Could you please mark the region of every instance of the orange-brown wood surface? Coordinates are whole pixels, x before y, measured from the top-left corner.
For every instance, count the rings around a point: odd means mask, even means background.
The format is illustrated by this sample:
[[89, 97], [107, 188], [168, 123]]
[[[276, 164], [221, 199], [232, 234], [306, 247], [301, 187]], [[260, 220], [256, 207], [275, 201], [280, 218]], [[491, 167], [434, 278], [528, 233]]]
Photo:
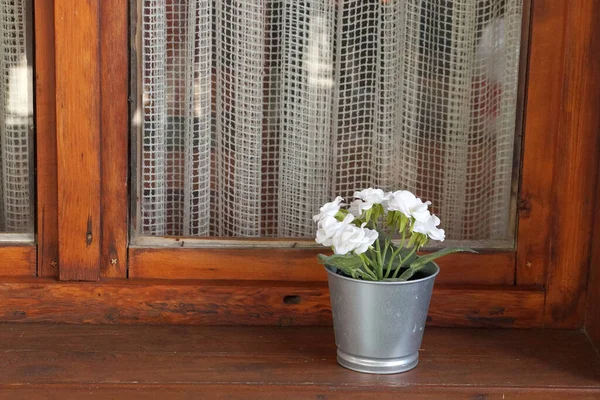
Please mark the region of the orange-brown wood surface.
[[[0, 321], [42, 322], [49, 321], [72, 323], [175, 324], [229, 325], [331, 325], [329, 292], [326, 284], [321, 282], [223, 281], [173, 282], [169, 281], [119, 280], [105, 282], [101, 284], [69, 282], [58, 283], [52, 280], [38, 278], [27, 281], [17, 280], [0, 282]], [[474, 287], [457, 287], [438, 285], [434, 290], [428, 323], [438, 326], [493, 327], [542, 327], [544, 293], [540, 291], [518, 289], [508, 286], [492, 286], [487, 289]]]
[[55, 0], [56, 97], [57, 119], [58, 199], [59, 267], [59, 275], [61, 280], [98, 280], [100, 275], [100, 214], [101, 202], [100, 115], [100, 82], [98, 34], [99, 30], [99, 0]]
[[173, 326], [138, 327], [124, 326], [78, 326], [26, 324], [2, 324], [0, 328], [0, 365], [8, 365], [0, 376], [0, 398], [20, 399], [43, 398], [146, 398], [269, 399], [393, 399], [406, 397], [413, 399], [598, 399], [600, 395], [600, 358], [582, 332], [524, 330], [426, 329], [420, 353], [420, 364], [412, 371], [402, 374], [384, 376], [361, 374], [344, 369], [336, 364], [333, 332], [330, 328], [197, 327]]
[[588, 278], [587, 295], [585, 330], [590, 337], [596, 348], [600, 350], [600, 174], [598, 174], [595, 202], [595, 215], [591, 251], [589, 274]]
[[553, 328], [578, 328], [583, 327], [586, 284], [591, 241], [590, 240], [593, 216], [596, 178], [598, 170], [600, 115], [600, 42], [597, 38], [600, 34], [600, 3], [595, 0], [568, 1], [566, 9], [565, 60], [562, 113], [558, 125], [559, 133], [556, 139], [554, 179], [554, 188], [550, 206], [553, 214], [550, 223], [552, 227], [552, 263], [548, 272], [545, 320], [545, 326]]
[[[557, 120], [561, 114], [564, 60], [564, 35], [566, 0], [536, 0], [531, 3], [531, 27], [529, 37], [529, 52], [524, 121], [524, 132], [521, 181], [518, 205], [518, 217], [516, 283], [520, 285], [546, 285], [545, 273], [552, 261], [552, 219], [554, 212], [551, 201], [553, 190], [554, 153], [558, 128]], [[555, 168], [562, 168], [560, 163]]]
[[[316, 254], [323, 253], [323, 249], [194, 249], [168, 248], [130, 248], [129, 253], [129, 278], [186, 279], [262, 280], [305, 281], [323, 281], [327, 279], [323, 266], [317, 263]], [[475, 254], [453, 254], [438, 260], [442, 271], [435, 280], [439, 283], [479, 284], [486, 285], [498, 284], [507, 285], [514, 283], [515, 252], [504, 252], [503, 253]]]
[[507, 400], [599, 400], [600, 396], [596, 388], [553, 388], [523, 387], [467, 386], [456, 387], [446, 386], [387, 386], [382, 388], [376, 387], [354, 387], [350, 385], [331, 385], [243, 384], [238, 385], [218, 384], [137, 384], [50, 384], [16, 385], [0, 385], [0, 397], [12, 400], [51, 399], [58, 398], [62, 400], [78, 399], [120, 399], [135, 400], [158, 399], [164, 400], [183, 399], [236, 400], [310, 400], [314, 399], [321, 400], [396, 400], [400, 398], [408, 398], [412, 400]]
[[[50, 45], [36, 49], [36, 82], [38, 138], [38, 157], [38, 215], [40, 276], [53, 275], [57, 253], [60, 280], [97, 280], [101, 277], [126, 277], [126, 258], [130, 257], [130, 275], [135, 282], [103, 282], [99, 284], [62, 283], [49, 280], [4, 281], [0, 286], [0, 319], [5, 320], [111, 323], [140, 323], [309, 325], [330, 323], [325, 275], [314, 259], [316, 252], [300, 251], [294, 256], [280, 250], [131, 249], [127, 255], [127, 66], [127, 2], [91, 0], [43, 2], [36, 0], [36, 35], [55, 42], [56, 85], [45, 74], [53, 68]], [[584, 318], [584, 304], [594, 195], [598, 160], [599, 97], [597, 27], [599, 4], [593, 0], [540, 0], [532, 3], [532, 21], [526, 104], [523, 167], [519, 205], [518, 252], [452, 256], [441, 261], [442, 272], [437, 283], [450, 284], [495, 285], [490, 287], [456, 286], [437, 286], [431, 308], [432, 324], [462, 326], [538, 327], [581, 328]], [[55, 5], [54, 35], [43, 15], [50, 15], [48, 3]], [[52, 128], [56, 122], [56, 158], [52, 159]], [[52, 119], [52, 88], [56, 86], [56, 121]], [[52, 207], [52, 186], [58, 185], [57, 206]], [[52, 164], [58, 165], [57, 184], [52, 184]], [[59, 241], [55, 244], [51, 223], [54, 219]], [[145, 278], [161, 278], [166, 280], [149, 282]]]
[[128, 114], [128, 96], [129, 92], [128, 69], [128, 23], [127, 2], [120, 0], [102, 0], [100, 4], [101, 76], [102, 178], [102, 240], [100, 268], [102, 277], [127, 277], [127, 241], [128, 223], [127, 219], [128, 201], [127, 174], [128, 170], [128, 139], [129, 135]]
[[8, 244], [0, 247], [0, 277], [5, 277], [10, 276], [14, 277], [18, 276], [27, 277], [36, 277], [36, 249], [35, 245], [12, 245]]
[[34, 0], [35, 56], [35, 67], [36, 147], [37, 219], [38, 269], [38, 276], [58, 276], [58, 214], [56, 124], [55, 64], [54, 41], [54, 3], [47, 0]]

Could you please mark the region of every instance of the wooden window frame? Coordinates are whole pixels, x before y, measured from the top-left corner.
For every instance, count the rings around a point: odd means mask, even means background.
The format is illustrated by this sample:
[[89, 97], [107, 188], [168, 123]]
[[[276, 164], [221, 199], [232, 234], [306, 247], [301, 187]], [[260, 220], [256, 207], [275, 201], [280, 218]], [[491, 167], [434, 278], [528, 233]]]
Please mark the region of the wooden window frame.
[[[140, 235], [138, 231], [139, 220], [138, 201], [132, 201], [130, 205], [130, 241], [128, 249], [128, 277], [134, 279], [203, 280], [207, 279], [236, 280], [257, 280], [308, 281], [325, 282], [327, 277], [323, 268], [315, 262], [316, 255], [327, 250], [320, 248], [310, 239], [290, 239], [188, 238], [156, 237]], [[436, 278], [437, 284], [468, 285], [513, 285], [515, 280], [516, 252], [512, 234], [510, 240], [493, 240], [476, 242], [480, 246], [492, 245], [480, 254], [456, 254], [437, 261], [444, 272]], [[142, 85], [140, 69], [143, 63], [140, 55], [142, 44], [141, 24], [136, 22], [141, 18], [141, 0], [130, 0], [131, 29], [130, 44], [132, 53], [129, 62], [132, 80], [129, 95], [132, 100], [130, 110], [131, 115], [137, 115], [142, 102], [140, 89]], [[140, 123], [134, 130], [130, 152], [133, 161], [130, 165], [133, 177], [138, 173], [135, 161], [140, 156], [141, 130]], [[524, 45], [521, 64], [525, 64], [527, 56], [526, 46], [529, 23], [529, 4], [524, 7], [523, 41]], [[139, 197], [139, 176], [130, 186], [131, 193]], [[276, 247], [268, 252], [268, 259], [260, 249], [267, 247]], [[524, 84], [519, 87], [519, 102], [523, 99]], [[523, 125], [520, 115], [516, 124], [518, 133]], [[515, 226], [513, 217], [510, 226]], [[512, 203], [510, 209], [517, 210]], [[518, 109], [524, 109], [520, 103]], [[521, 140], [520, 134], [516, 142]], [[519, 159], [514, 164], [519, 165]]]
[[[316, 249], [287, 248], [265, 251], [248, 248], [231, 249], [128, 247], [127, 193], [129, 96], [129, 44], [135, 32], [129, 29], [128, 5], [121, 0], [55, 1], [35, 0], [37, 142], [38, 156], [38, 278], [6, 277], [0, 280], [0, 320], [84, 322], [318, 325], [331, 323], [325, 274], [315, 261]], [[594, 0], [537, 0], [525, 7], [525, 17], [530, 19], [523, 83], [524, 111], [516, 251], [454, 256], [442, 261], [442, 269], [431, 304], [430, 324], [446, 326], [476, 326], [581, 328], [584, 322], [586, 282], [598, 161], [599, 98], [596, 66], [600, 64], [597, 42], [600, 7]]]

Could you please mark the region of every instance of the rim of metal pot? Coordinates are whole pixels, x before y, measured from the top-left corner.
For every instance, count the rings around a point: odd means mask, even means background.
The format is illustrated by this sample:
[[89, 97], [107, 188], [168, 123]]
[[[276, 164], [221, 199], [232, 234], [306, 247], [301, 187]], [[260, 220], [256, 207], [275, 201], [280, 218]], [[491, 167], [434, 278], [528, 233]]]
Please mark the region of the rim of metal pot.
[[330, 268], [336, 268], [325, 265], [325, 268], [328, 274], [335, 276], [337, 278], [347, 280], [353, 282], [358, 282], [362, 284], [385, 285], [405, 285], [414, 284], [428, 280], [433, 278], [439, 274], [440, 270], [439, 266], [433, 261], [427, 264], [434, 265], [436, 269], [434, 273], [425, 277], [416, 280], [402, 281], [395, 281], [391, 282], [387, 281], [369, 281], [357, 279], [340, 275], [332, 271]]

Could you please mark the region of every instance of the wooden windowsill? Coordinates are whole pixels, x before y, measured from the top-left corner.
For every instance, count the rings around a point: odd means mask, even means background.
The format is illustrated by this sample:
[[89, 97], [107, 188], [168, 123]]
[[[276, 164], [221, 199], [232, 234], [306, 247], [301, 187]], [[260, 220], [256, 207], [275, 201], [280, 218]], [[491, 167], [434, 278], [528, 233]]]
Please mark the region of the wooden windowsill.
[[0, 398], [46, 398], [44, 394], [63, 399], [96, 398], [117, 398], [138, 399], [149, 398], [268, 399], [395, 399], [402, 393], [413, 399], [547, 399], [551, 398], [600, 399], [600, 357], [583, 333], [573, 331], [505, 330], [427, 328], [417, 369], [403, 374], [382, 376], [361, 374], [345, 370], [336, 364], [332, 328], [316, 328], [152, 326], [24, 324], [0, 324]]

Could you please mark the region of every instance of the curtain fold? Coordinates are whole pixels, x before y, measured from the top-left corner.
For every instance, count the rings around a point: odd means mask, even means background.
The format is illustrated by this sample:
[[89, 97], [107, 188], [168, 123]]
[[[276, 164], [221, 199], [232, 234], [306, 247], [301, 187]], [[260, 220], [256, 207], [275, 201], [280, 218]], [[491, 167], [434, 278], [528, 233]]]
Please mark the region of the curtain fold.
[[320, 0], [297, 1], [293, 0], [284, 0], [283, 37], [283, 50], [281, 78], [281, 120], [279, 125], [281, 140], [279, 153], [278, 196], [278, 236], [285, 237], [310, 236], [314, 229], [310, 222], [315, 205], [328, 202], [332, 194], [333, 169], [332, 160], [332, 143], [334, 127], [332, 123], [334, 83], [333, 72], [333, 38], [335, 15], [334, 3]]
[[406, 188], [433, 202], [435, 211], [442, 219], [449, 238], [479, 240], [510, 238], [510, 214], [522, 6], [522, 0], [246, 0], [139, 0], [143, 2], [142, 55], [144, 109], [141, 156], [141, 235], [159, 235], [233, 237], [311, 237], [315, 231], [311, 216], [336, 195], [351, 196], [355, 190], [373, 186], [389, 190]]

